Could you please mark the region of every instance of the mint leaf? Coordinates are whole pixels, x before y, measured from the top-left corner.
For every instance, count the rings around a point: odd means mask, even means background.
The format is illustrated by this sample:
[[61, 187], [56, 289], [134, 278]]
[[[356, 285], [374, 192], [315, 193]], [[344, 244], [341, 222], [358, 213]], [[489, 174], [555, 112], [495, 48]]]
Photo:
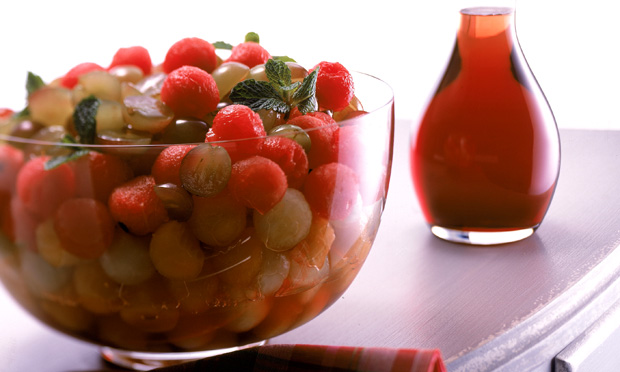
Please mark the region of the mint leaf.
[[231, 91], [229, 95], [230, 100], [235, 104], [245, 105], [249, 107], [254, 111], [258, 111], [264, 109], [270, 109], [288, 115], [295, 106], [304, 114], [309, 112], [316, 111], [318, 107], [316, 99], [316, 83], [318, 68], [310, 74], [301, 82], [292, 83], [292, 75], [290, 70], [286, 63], [280, 60], [270, 59], [265, 63], [265, 71], [268, 81], [257, 81], [253, 79], [249, 79], [238, 83]]
[[60, 142], [62, 143], [69, 144], [78, 144], [78, 142], [73, 136], [69, 134], [65, 134], [63, 138], [62, 138]]
[[72, 152], [64, 155], [58, 155], [50, 159], [45, 163], [44, 168], [45, 170], [49, 170], [57, 167], [67, 162], [75, 160], [89, 153], [89, 150], [75, 146], [74, 145], [78, 144], [77, 140], [70, 134], [66, 134], [61, 140], [60, 142], [69, 146], [58, 146], [63, 147]]
[[272, 109], [278, 112], [287, 113], [290, 109], [287, 104], [282, 99], [280, 94], [270, 83], [263, 81], [257, 81], [253, 79], [248, 79], [237, 84], [231, 91], [229, 98], [236, 104], [241, 104], [249, 107], [254, 111], [258, 111], [262, 109]]
[[272, 58], [277, 61], [288, 62], [293, 62], [297, 63], [295, 62], [297, 61], [292, 58], [287, 56], [273, 56]]
[[222, 41], [219, 41], [212, 44], [216, 49], [231, 50], [233, 49], [233, 45], [230, 44]]
[[257, 33], [253, 32], [250, 32], [246, 34], [245, 38], [245, 42], [252, 42], [259, 43], [260, 41], [259, 35]]
[[305, 77], [298, 89], [294, 92], [292, 99], [292, 104], [298, 107], [298, 108], [303, 115], [309, 112], [316, 111], [318, 107], [318, 104], [316, 98], [316, 83], [319, 66], [311, 73]]
[[26, 88], [28, 96], [29, 96], [34, 92], [44, 86], [45, 86], [45, 84], [41, 77], [31, 72], [28, 72], [26, 82]]
[[75, 160], [89, 153], [89, 150], [81, 148], [68, 154], [56, 156], [50, 159], [45, 163], [44, 168], [46, 170], [53, 169], [67, 162]]
[[78, 102], [73, 114], [74, 125], [79, 137], [79, 142], [83, 144], [94, 144], [96, 133], [96, 115], [100, 103], [99, 99], [92, 95]]
[[30, 110], [28, 106], [27, 106], [20, 111], [15, 113], [14, 112], [13, 118], [18, 119], [26, 118], [30, 116]]
[[277, 61], [273, 59], [269, 59], [265, 65], [265, 72], [268, 79], [270, 83], [275, 84], [277, 88], [284, 87], [291, 85], [291, 72], [287, 65], [282, 61]]

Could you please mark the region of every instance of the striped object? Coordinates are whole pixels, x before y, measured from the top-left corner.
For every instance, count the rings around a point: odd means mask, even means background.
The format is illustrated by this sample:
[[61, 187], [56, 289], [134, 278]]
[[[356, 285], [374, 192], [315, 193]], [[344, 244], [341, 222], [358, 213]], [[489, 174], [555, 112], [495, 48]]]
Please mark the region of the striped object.
[[165, 372], [229, 371], [272, 372], [344, 372], [353, 371], [376, 372], [446, 372], [439, 350], [348, 347], [337, 346], [299, 345], [265, 345], [254, 347], [195, 361], [158, 369], [156, 371]]

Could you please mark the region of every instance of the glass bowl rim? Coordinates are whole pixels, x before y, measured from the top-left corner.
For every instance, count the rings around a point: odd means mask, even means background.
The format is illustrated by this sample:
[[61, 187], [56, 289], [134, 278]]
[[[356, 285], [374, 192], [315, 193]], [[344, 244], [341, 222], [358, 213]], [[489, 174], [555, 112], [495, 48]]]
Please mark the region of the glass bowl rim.
[[[27, 145], [52, 146], [60, 146], [68, 148], [94, 149], [115, 149], [150, 148], [161, 148], [180, 145], [197, 145], [207, 143], [214, 145], [221, 144], [226, 144], [267, 138], [280, 135], [276, 134], [267, 134], [263, 136], [213, 141], [174, 143], [155, 143], [133, 144], [93, 144], [67, 143], [56, 141], [50, 141], [19, 137], [8, 134], [0, 133], [0, 141], [6, 143], [17, 143]], [[357, 71], [351, 71], [352, 74], [358, 75], [377, 83], [382, 84], [387, 90], [386, 97], [381, 99], [381, 103], [374, 106], [372, 110], [358, 116], [316, 128], [301, 129], [301, 132], [308, 133], [318, 130], [323, 130], [327, 128], [349, 126], [353, 126], [362, 117], [374, 114], [384, 108], [393, 104], [394, 100], [394, 95], [393, 88], [385, 81], [373, 75]]]

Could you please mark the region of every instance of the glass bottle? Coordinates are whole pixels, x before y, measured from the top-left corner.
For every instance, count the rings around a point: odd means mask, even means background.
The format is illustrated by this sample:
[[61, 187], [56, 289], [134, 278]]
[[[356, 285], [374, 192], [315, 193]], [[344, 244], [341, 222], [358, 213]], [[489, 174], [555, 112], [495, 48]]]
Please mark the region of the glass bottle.
[[442, 78], [418, 126], [412, 129], [410, 163], [414, 186], [423, 214], [434, 235], [450, 241], [472, 244], [499, 244], [523, 239], [531, 235], [541, 223], [551, 201], [559, 175], [560, 155], [560, 140], [555, 120], [547, 101], [525, 59], [516, 36], [514, 7], [487, 6], [463, 8], [460, 12], [460, 22], [452, 55]]

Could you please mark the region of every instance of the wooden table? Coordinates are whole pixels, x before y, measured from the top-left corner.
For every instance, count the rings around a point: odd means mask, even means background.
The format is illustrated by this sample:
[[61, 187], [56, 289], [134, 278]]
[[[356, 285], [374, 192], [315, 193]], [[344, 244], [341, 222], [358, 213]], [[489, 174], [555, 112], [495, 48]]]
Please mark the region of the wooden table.
[[[601, 363], [616, 361], [620, 366], [620, 354], [611, 347], [620, 340], [620, 189], [620, 131], [561, 130], [562, 160], [560, 180], [553, 202], [542, 225], [532, 237], [517, 243], [490, 247], [472, 247], [444, 242], [432, 236], [424, 222], [412, 190], [407, 155], [409, 122], [397, 121], [393, 176], [385, 212], [376, 242], [365, 265], [352, 285], [337, 303], [311, 322], [287, 334], [272, 339], [271, 343], [293, 343], [410, 348], [439, 348], [450, 371], [475, 371], [498, 370], [521, 371], [551, 371], [555, 362], [557, 371], [602, 370]], [[111, 367], [101, 363], [96, 347], [68, 338], [44, 327], [21, 311], [2, 289], [0, 293], [0, 333], [0, 371], [93, 371]]]

